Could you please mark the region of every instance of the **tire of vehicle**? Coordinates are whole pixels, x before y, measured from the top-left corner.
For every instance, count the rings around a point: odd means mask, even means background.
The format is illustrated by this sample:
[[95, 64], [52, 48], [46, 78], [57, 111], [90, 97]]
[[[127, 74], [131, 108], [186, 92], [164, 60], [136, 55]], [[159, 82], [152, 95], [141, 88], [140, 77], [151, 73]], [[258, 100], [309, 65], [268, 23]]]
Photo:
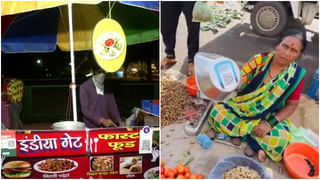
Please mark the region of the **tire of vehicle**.
[[255, 6], [251, 13], [250, 19], [253, 29], [257, 34], [262, 36], [273, 37], [278, 35], [282, 33], [282, 32], [286, 27], [288, 23], [289, 16], [287, 10], [284, 6], [284, 5], [278, 2], [258, 2]]

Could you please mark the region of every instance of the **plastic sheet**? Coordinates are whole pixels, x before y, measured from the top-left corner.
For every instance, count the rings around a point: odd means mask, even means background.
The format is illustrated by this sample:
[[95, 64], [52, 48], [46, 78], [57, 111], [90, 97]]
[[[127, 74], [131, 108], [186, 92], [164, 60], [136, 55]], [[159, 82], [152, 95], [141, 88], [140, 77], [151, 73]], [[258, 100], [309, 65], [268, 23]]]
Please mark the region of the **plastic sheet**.
[[258, 172], [262, 179], [269, 179], [273, 178], [271, 176], [261, 164], [252, 159], [242, 155], [232, 155], [224, 158], [219, 161], [215, 165], [211, 171], [208, 176], [208, 179], [222, 179], [223, 173], [230, 169], [231, 169], [237, 166], [247, 166]]

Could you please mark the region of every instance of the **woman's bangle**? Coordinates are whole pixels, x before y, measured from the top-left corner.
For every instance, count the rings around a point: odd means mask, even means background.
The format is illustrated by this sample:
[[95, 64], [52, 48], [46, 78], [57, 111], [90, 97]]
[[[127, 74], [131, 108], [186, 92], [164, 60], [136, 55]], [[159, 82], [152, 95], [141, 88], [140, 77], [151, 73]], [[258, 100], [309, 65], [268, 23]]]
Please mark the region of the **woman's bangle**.
[[272, 127], [268, 122], [264, 120], [264, 121], [272, 130]]
[[279, 119], [275, 114], [274, 117], [278, 122], [279, 124], [280, 120]]
[[275, 116], [273, 116], [269, 119], [265, 121], [273, 128], [277, 123], [279, 123], [279, 121], [277, 117]]

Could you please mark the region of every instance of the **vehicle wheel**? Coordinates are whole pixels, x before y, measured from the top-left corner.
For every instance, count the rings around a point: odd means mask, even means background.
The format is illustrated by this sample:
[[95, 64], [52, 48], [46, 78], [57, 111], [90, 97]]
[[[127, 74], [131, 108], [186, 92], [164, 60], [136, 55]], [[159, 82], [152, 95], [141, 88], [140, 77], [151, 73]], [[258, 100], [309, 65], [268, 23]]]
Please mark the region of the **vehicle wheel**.
[[288, 15], [289, 17], [287, 10], [284, 6], [284, 5], [278, 2], [258, 2], [255, 6], [251, 13], [251, 17], [250, 18], [253, 29], [256, 33], [262, 36], [273, 37], [279, 35], [286, 27], [288, 23]]

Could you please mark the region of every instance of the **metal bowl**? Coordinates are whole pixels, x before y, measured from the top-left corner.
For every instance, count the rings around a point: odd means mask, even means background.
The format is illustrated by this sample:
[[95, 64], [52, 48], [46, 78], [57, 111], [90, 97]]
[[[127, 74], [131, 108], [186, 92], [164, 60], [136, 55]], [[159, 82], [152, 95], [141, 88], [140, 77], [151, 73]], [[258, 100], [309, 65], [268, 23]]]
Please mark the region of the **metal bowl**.
[[67, 121], [59, 121], [61, 122], [57, 122], [52, 125], [52, 128], [55, 130], [69, 130], [80, 129], [84, 129], [86, 127], [84, 123], [83, 122]]

